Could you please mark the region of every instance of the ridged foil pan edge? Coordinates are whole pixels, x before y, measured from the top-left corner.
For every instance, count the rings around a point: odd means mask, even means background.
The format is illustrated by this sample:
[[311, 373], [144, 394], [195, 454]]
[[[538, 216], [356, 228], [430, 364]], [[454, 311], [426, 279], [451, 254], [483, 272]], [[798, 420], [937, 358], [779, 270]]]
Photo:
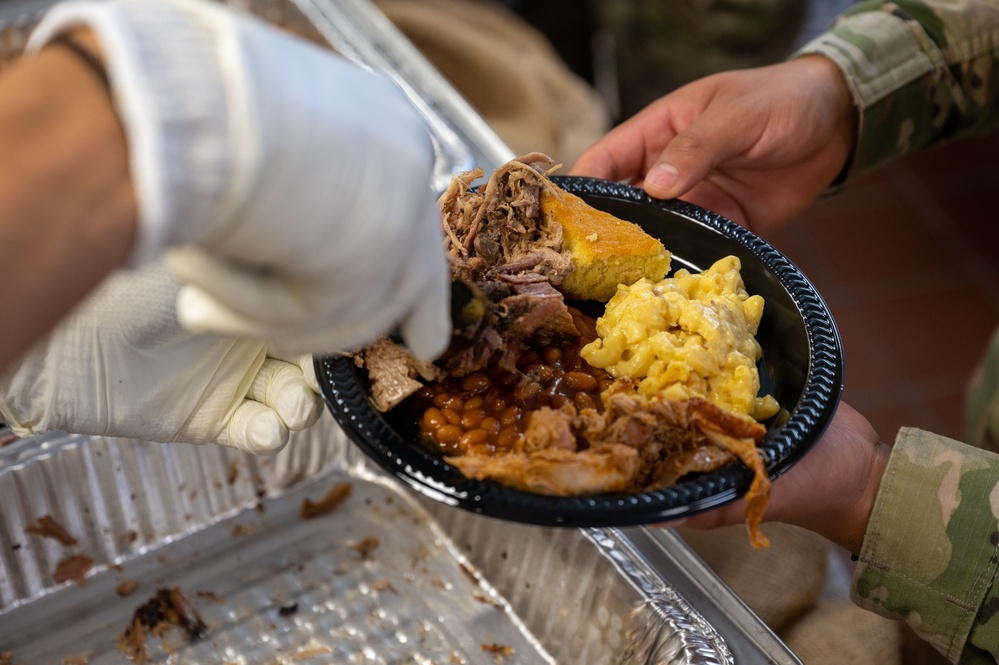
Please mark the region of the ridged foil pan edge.
[[[421, 499], [379, 471], [373, 471], [334, 423], [325, 420], [273, 458], [259, 458], [220, 446], [196, 446], [53, 434], [19, 441], [0, 451], [0, 572], [0, 649], [31, 662], [57, 662], [62, 658], [85, 657], [90, 665], [127, 662], [113, 645], [135, 607], [156, 585], [181, 587], [219, 602], [196, 599], [210, 629], [205, 643], [175, 644], [149, 662], [205, 662], [206, 654], [225, 653], [226, 663], [279, 662], [281, 653], [343, 655], [370, 649], [375, 662], [447, 662], [419, 657], [450, 655], [459, 662], [727, 665], [735, 662], [723, 639], [693, 607], [629, 547], [627, 539], [614, 529], [551, 529], [508, 524]], [[296, 513], [301, 502], [343, 482], [354, 485], [353, 504], [341, 506], [333, 521], [303, 524]], [[47, 514], [77, 539], [71, 546], [30, 532], [28, 527]], [[92, 565], [79, 581], [57, 580], [58, 564], [74, 556], [85, 556]], [[300, 609], [295, 626], [268, 618], [292, 602]], [[358, 561], [356, 542], [379, 541], [381, 555]], [[134, 598], [115, 595], [116, 585], [127, 579], [141, 584]], [[489, 645], [512, 650], [508, 660], [485, 648]], [[66, 614], [90, 616], [90, 623], [76, 625]], [[223, 562], [239, 556], [242, 565], [234, 570]]]

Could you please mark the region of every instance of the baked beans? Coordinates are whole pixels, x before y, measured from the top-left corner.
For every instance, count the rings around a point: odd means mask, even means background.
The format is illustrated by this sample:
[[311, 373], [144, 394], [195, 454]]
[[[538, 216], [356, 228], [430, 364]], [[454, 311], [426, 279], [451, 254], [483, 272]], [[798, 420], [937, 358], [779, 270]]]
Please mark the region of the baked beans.
[[580, 355], [580, 349], [596, 336], [593, 321], [573, 309], [573, 316], [582, 335], [566, 345], [530, 346], [517, 360], [517, 373], [499, 367], [497, 357], [482, 371], [462, 377], [449, 378], [426, 385], [410, 398], [409, 408], [418, 415], [421, 432], [447, 455], [488, 454], [512, 450], [524, 433], [528, 413], [544, 406], [556, 408], [571, 402], [577, 409], [600, 407], [599, 393], [611, 384], [612, 379], [605, 371], [591, 367]]

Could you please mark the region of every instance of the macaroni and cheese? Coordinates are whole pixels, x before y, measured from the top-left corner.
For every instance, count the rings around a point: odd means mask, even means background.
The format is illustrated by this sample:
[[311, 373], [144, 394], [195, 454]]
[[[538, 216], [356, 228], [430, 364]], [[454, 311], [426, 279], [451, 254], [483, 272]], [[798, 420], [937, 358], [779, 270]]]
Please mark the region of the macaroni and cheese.
[[637, 379], [637, 392], [648, 399], [663, 397], [676, 400], [703, 397], [732, 412], [763, 421], [778, 412], [778, 405], [772, 396], [758, 397], [760, 383], [756, 363], [761, 358], [761, 348], [755, 336], [764, 308], [763, 297], [747, 293], [740, 273], [741, 265], [737, 256], [727, 256], [697, 275], [681, 268], [674, 276], [655, 283], [645, 278], [630, 286], [622, 284], [595, 325], [599, 338], [582, 348], [581, 355], [591, 365], [605, 370], [616, 379]]

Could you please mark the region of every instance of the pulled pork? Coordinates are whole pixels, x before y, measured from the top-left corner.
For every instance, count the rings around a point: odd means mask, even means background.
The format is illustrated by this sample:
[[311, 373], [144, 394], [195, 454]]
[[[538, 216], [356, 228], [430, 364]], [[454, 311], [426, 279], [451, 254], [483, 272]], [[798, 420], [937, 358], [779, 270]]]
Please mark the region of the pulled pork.
[[403, 348], [386, 338], [354, 355], [357, 364], [368, 369], [377, 408], [388, 411], [421, 387], [416, 377], [432, 380], [434, 371], [451, 376], [464, 376], [481, 370], [499, 353], [501, 366], [512, 372], [529, 339], [549, 344], [580, 336], [558, 285], [573, 268], [569, 253], [563, 247], [561, 226], [547, 219], [541, 212], [541, 191], [555, 186], [548, 177], [553, 160], [543, 153], [531, 153], [513, 160], [496, 171], [482, 189], [473, 189], [471, 184], [485, 175], [480, 169], [456, 175], [439, 201], [452, 277], [476, 285], [489, 301], [481, 331], [475, 343], [438, 361], [436, 371], [401, 357], [408, 355]]
[[451, 375], [462, 376], [481, 370], [496, 352], [503, 354], [500, 365], [512, 371], [527, 340], [534, 338], [544, 341], [579, 336], [562, 294], [555, 288], [573, 268], [569, 253], [563, 246], [561, 226], [541, 213], [541, 192], [554, 186], [548, 178], [553, 159], [541, 153], [532, 153], [514, 159], [495, 171], [483, 188], [473, 189], [470, 184], [484, 175], [481, 169], [457, 175], [439, 201], [445, 233], [445, 248], [451, 264], [452, 277], [476, 284], [488, 298], [492, 306], [487, 314], [486, 329], [494, 334], [484, 334], [478, 345], [446, 359], [445, 370]]

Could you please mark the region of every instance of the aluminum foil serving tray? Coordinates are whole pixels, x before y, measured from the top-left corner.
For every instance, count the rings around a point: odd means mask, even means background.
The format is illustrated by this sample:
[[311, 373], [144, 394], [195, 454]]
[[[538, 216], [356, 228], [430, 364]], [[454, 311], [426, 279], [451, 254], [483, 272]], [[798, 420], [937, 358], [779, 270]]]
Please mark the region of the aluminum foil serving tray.
[[[483, 517], [420, 497], [370, 464], [327, 414], [318, 426], [298, 436], [275, 458], [259, 458], [217, 446], [171, 445], [55, 433], [0, 446], [0, 665], [90, 665], [133, 662], [237, 665], [309, 663], [520, 664], [540, 663], [683, 664], [801, 663], [670, 530], [536, 528]], [[230, 3], [337, 50], [360, 64], [381, 69], [399, 83], [427, 119], [437, 149], [437, 187], [444, 188], [452, 173], [477, 165], [490, 169], [513, 155], [414, 47], [367, 0], [249, 0]], [[53, 0], [4, 0], [0, 5], [0, 70], [18, 56], [30, 29]], [[307, 507], [339, 495], [336, 505], [307, 518]]]
[[[143, 656], [151, 663], [451, 663], [726, 664], [750, 662], [797, 663], [734, 596], [665, 532], [530, 527], [485, 518], [422, 498], [371, 467], [327, 416], [319, 426], [299, 436], [276, 458], [259, 458], [217, 446], [167, 445], [127, 440], [59, 435], [20, 440], [0, 450], [0, 650], [0, 663], [128, 663], [125, 635], [150, 599], [162, 590], [178, 591], [205, 628], [194, 636], [168, 624], [146, 629]], [[332, 493], [343, 499], [327, 512], [309, 518], [304, 511]], [[35, 528], [45, 516], [62, 528], [74, 543]], [[79, 565], [63, 580], [65, 563]]]

